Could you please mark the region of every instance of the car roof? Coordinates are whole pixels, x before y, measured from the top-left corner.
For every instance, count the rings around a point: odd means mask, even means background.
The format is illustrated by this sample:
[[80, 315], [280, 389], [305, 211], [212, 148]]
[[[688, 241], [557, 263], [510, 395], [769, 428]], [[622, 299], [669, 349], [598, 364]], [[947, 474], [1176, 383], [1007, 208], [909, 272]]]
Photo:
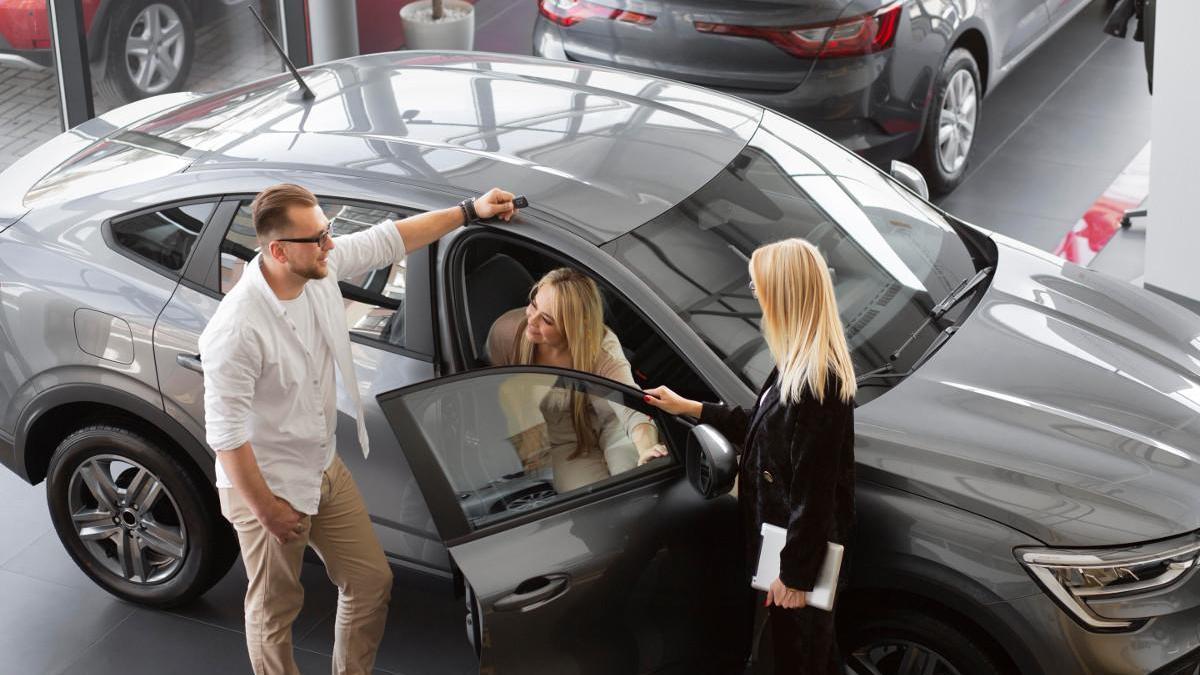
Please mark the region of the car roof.
[[[497, 54], [412, 51], [359, 56], [305, 69], [301, 72], [317, 97], [307, 104], [298, 96], [296, 83], [285, 74], [189, 102], [120, 130], [81, 154], [105, 157], [105, 144], [134, 145], [124, 160], [153, 163], [152, 175], [251, 167], [296, 172], [295, 182], [304, 183], [303, 171], [346, 174], [426, 186], [466, 196], [499, 186], [528, 197], [533, 208], [560, 218], [587, 239], [601, 244], [649, 220], [697, 190], [735, 158], [757, 128], [764, 110], [749, 102], [682, 83], [600, 67]], [[54, 182], [71, 171], [73, 159], [42, 180]]]

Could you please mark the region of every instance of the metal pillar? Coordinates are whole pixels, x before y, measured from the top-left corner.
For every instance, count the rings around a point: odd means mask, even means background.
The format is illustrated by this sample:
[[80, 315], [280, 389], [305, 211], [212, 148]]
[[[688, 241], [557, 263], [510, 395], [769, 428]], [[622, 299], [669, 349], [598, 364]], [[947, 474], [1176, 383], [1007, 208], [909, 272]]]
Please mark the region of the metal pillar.
[[280, 19], [280, 40], [286, 54], [297, 68], [302, 68], [313, 63], [308, 44], [308, 23], [306, 13], [306, 0], [278, 0], [278, 15]]
[[60, 106], [60, 118], [64, 132], [94, 117], [94, 109], [91, 76], [85, 33], [81, 0], [47, 0], [49, 10], [53, 58], [57, 75]]
[[309, 25], [311, 37], [313, 63], [318, 64], [343, 58], [358, 55], [359, 51], [356, 6], [355, 2], [343, 0], [308, 0]]

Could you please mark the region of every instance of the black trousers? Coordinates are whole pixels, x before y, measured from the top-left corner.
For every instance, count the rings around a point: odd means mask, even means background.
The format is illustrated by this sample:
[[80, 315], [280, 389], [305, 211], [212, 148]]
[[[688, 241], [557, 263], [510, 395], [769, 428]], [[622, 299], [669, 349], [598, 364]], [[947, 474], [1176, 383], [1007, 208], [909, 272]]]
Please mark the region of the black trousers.
[[840, 675], [843, 671], [836, 640], [833, 613], [810, 607], [799, 609], [788, 609], [772, 606], [770, 610], [769, 628], [771, 632], [774, 669], [775, 675]]

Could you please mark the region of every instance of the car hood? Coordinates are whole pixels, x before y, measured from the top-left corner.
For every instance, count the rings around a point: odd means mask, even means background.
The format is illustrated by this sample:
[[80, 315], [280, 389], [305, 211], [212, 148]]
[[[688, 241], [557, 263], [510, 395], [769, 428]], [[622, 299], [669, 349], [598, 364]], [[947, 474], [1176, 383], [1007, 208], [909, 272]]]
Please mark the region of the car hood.
[[933, 358], [900, 385], [859, 409], [859, 439], [856, 450], [863, 477], [954, 505], [1001, 522], [1051, 545], [1098, 546], [1146, 541], [1200, 529], [1200, 318], [1167, 300], [1142, 289], [997, 236], [998, 260], [991, 285], [959, 330]]

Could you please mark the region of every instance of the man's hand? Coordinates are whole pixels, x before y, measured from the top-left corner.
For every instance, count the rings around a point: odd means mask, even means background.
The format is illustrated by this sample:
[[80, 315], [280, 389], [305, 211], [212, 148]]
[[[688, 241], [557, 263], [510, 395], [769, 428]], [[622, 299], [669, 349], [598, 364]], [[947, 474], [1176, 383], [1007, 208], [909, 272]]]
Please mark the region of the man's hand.
[[778, 577], [771, 585], [770, 589], [767, 591], [766, 606], [773, 604], [786, 609], [800, 609], [806, 606], [807, 592], [788, 588]]
[[482, 196], [474, 199], [474, 208], [478, 217], [482, 219], [497, 217], [507, 222], [518, 212], [513, 203], [515, 195], [509, 192], [494, 187]]
[[260, 522], [280, 544], [285, 544], [300, 537], [304, 530], [303, 515], [294, 509], [289, 502], [276, 495], [265, 511], [256, 515]]

